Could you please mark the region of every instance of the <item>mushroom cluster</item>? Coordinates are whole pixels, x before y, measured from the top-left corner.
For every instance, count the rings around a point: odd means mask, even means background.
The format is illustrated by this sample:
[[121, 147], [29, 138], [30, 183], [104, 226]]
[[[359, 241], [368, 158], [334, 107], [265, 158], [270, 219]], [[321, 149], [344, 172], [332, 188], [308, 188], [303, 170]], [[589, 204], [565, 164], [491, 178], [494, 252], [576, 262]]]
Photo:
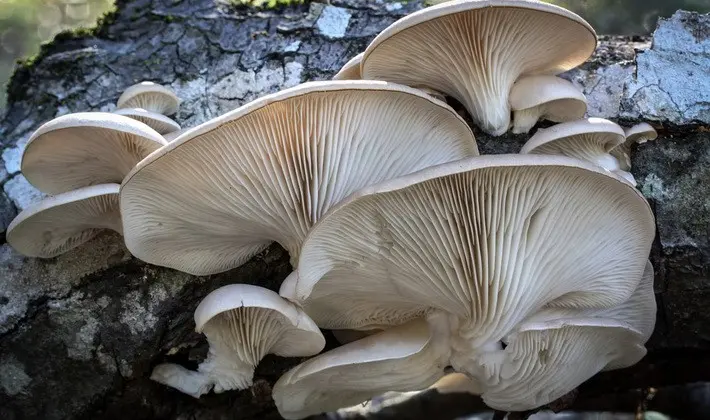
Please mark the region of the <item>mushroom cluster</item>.
[[[211, 350], [195, 372], [168, 362], [155, 367], [150, 378], [193, 396], [250, 388], [255, 368], [266, 354], [294, 357], [315, 356], [326, 346], [320, 328], [335, 331], [344, 345], [311, 358], [284, 374], [273, 387], [273, 400], [284, 418], [295, 419], [356, 404], [386, 392], [422, 390], [432, 386], [476, 392], [492, 408], [509, 411], [530, 410], [553, 402], [599, 372], [631, 366], [644, 357], [656, 314], [650, 250], [655, 233], [654, 216], [631, 175], [631, 145], [657, 137], [646, 122], [626, 129], [601, 118], [586, 118], [586, 99], [577, 87], [557, 75], [585, 62], [596, 48], [596, 34], [584, 19], [564, 9], [534, 0], [455, 0], [421, 10], [390, 25], [330, 81], [308, 82], [255, 100], [185, 131], [166, 116], [176, 112], [178, 99], [166, 89], [146, 82], [129, 88], [119, 99], [115, 113], [81, 113], [62, 116], [40, 127], [29, 142], [21, 166], [26, 177], [41, 190], [56, 195], [19, 214], [8, 231], [8, 243], [27, 256], [52, 257], [81, 244], [104, 228], [121, 232], [129, 252], [145, 262], [197, 275], [221, 273], [241, 265], [275, 241], [289, 252], [293, 269], [277, 293], [262, 287], [234, 284], [219, 288], [205, 297], [193, 314], [197, 331], [205, 335]], [[458, 99], [481, 130], [493, 136], [528, 132], [542, 118], [559, 124], [536, 131], [517, 154], [480, 156], [471, 128], [446, 101]], [[442, 379], [450, 371], [468, 382], [455, 386]]]

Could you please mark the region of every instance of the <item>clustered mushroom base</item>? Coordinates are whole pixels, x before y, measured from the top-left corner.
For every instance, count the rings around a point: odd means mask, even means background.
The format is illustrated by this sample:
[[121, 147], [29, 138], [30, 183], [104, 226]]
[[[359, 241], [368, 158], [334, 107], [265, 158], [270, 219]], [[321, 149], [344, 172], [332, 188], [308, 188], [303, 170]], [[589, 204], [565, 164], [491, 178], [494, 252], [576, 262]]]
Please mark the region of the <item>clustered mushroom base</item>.
[[[655, 232], [654, 216], [631, 175], [631, 145], [657, 137], [654, 128], [644, 123], [626, 129], [601, 118], [584, 118], [587, 100], [574, 84], [555, 76], [584, 62], [594, 50], [597, 36], [586, 21], [565, 9], [531, 0], [454, 0], [419, 11], [392, 24], [329, 81], [306, 83], [256, 100], [199, 126], [183, 129], [169, 117], [178, 111], [179, 99], [170, 89], [146, 81], [127, 88], [118, 100], [115, 112], [87, 112], [61, 116], [41, 126], [32, 136], [23, 155], [22, 170], [30, 183], [52, 196], [20, 213], [7, 230], [8, 243], [25, 255], [50, 258], [78, 246], [105, 228], [121, 233], [131, 253], [149, 263], [201, 275], [217, 273], [239, 266], [275, 240], [290, 252], [293, 269], [278, 293], [256, 286], [233, 284], [211, 292], [195, 310], [196, 331], [205, 334], [211, 350], [195, 372], [169, 362], [155, 366], [151, 379], [198, 398], [205, 393], [247, 389], [252, 384], [255, 367], [266, 354], [294, 357], [316, 356], [326, 345], [320, 328], [336, 330], [343, 345], [307, 360], [283, 375], [274, 386], [273, 398], [282, 416], [293, 419], [350, 406], [389, 391], [415, 391], [432, 387], [479, 394], [491, 408], [507, 411], [533, 410], [565, 395], [598, 372], [633, 365], [641, 359], [655, 324], [653, 269], [648, 259]], [[535, 133], [518, 154], [480, 156], [472, 130], [446, 102], [446, 95], [463, 103], [476, 125], [489, 134], [526, 133], [542, 118], [561, 123]], [[443, 377], [457, 371], [455, 382]]]

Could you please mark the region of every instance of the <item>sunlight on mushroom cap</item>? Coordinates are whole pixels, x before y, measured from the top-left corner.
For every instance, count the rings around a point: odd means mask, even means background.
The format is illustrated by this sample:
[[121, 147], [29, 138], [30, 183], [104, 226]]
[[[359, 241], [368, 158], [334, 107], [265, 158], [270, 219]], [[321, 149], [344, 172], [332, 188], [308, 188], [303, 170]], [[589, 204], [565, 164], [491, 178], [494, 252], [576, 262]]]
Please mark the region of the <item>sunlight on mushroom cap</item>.
[[121, 189], [121, 207], [127, 247], [137, 257], [152, 264], [170, 267], [194, 274], [212, 274], [239, 266], [274, 241], [285, 247], [295, 262], [307, 231], [331, 206], [362, 187], [440, 163], [477, 155], [477, 147], [470, 129], [451, 108], [415, 89], [383, 82], [365, 81], [330, 81], [308, 83], [264, 97], [188, 131], [142, 162], [126, 178]]
[[558, 74], [582, 64], [595, 51], [597, 39], [595, 32], [587, 22], [572, 12], [550, 4], [525, 0], [458, 0], [444, 3], [418, 11], [395, 22], [379, 34], [366, 49], [361, 66], [362, 79], [384, 80], [407, 85], [427, 87], [455, 98], [465, 106], [475, 123], [486, 133], [498, 136], [508, 130], [510, 119], [509, 92], [515, 81], [522, 75]]
[[107, 228], [122, 234], [119, 211], [118, 196], [119, 184], [101, 184], [71, 191], [47, 198], [23, 210], [10, 224], [7, 231], [7, 241], [17, 251], [24, 255], [32, 257], [49, 258], [62, 254], [88, 241]]
[[107, 183], [120, 183], [139, 161], [166, 143], [161, 135], [146, 125], [134, 119], [112, 113], [96, 112], [83, 112], [61, 116], [44, 124], [32, 134], [23, 153], [20, 170], [30, 183], [42, 192], [53, 194], [57, 194], [92, 185]]

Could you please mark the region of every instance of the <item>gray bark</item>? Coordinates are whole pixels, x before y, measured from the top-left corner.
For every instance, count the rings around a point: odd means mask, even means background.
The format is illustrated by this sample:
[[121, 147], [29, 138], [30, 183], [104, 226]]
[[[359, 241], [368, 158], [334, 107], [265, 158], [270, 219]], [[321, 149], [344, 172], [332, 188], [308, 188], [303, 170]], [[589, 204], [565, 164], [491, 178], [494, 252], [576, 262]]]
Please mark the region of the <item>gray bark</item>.
[[[193, 126], [262, 95], [308, 80], [327, 79], [391, 22], [422, 7], [421, 2], [389, 3], [378, 1], [342, 0], [264, 11], [237, 8], [212, 0], [119, 0], [117, 12], [104, 21], [91, 36], [64, 34], [43, 49], [33, 62], [18, 67], [8, 89], [8, 104], [0, 124], [3, 160], [0, 164], [0, 315], [0, 419], [127, 418], [279, 418], [270, 399], [270, 387], [283, 371], [300, 361], [269, 357], [257, 368], [255, 386], [246, 391], [212, 395], [196, 400], [146, 379], [155, 364], [167, 360], [196, 364], [205, 352], [205, 341], [193, 331], [192, 312], [202, 297], [223, 284], [245, 282], [276, 289], [290, 270], [286, 253], [276, 244], [242, 267], [220, 275], [199, 278], [142, 263], [130, 255], [116, 235], [106, 235], [58, 258], [43, 260], [21, 257], [4, 242], [4, 229], [16, 212], [41, 196], [19, 173], [19, 157], [29, 134], [43, 122], [65, 113], [92, 110], [110, 110], [123, 89], [137, 81], [150, 80], [171, 86], [183, 101], [177, 120], [185, 127]], [[633, 150], [633, 172], [643, 193], [652, 201], [659, 233], [653, 250], [659, 317], [647, 359], [631, 369], [600, 375], [581, 387], [577, 408], [633, 410], [629, 405], [641, 396], [637, 388], [691, 382], [710, 378], [710, 313], [706, 309], [710, 300], [710, 140], [710, 16], [681, 12], [660, 24], [651, 48], [650, 39], [603, 37], [594, 59], [564, 76], [583, 87], [590, 101], [590, 115], [610, 118], [628, 125], [639, 120], [654, 122], [660, 137]], [[432, 392], [371, 416], [385, 418], [451, 418], [484, 408], [477, 399], [467, 396], [441, 396]], [[476, 132], [481, 153], [517, 152], [527, 136], [507, 136], [493, 139]]]

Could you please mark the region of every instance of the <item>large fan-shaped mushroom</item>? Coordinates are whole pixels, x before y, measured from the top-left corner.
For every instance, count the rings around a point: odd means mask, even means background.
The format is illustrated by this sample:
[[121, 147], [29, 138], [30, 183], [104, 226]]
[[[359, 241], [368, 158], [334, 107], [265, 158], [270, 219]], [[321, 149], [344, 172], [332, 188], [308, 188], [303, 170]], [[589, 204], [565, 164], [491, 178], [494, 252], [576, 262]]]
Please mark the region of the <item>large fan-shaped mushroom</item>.
[[87, 186], [105, 183], [121, 183], [124, 177], [140, 160], [167, 143], [159, 133], [142, 123], [130, 118], [112, 113], [96, 112], [83, 112], [61, 116], [46, 123], [33, 133], [27, 144], [22, 157], [21, 168], [23, 174], [29, 182], [42, 192], [56, 194]]
[[558, 74], [580, 65], [592, 54], [596, 46], [596, 34], [589, 24], [580, 17], [565, 9], [542, 2], [526, 0], [459, 0], [447, 2], [421, 10], [399, 20], [380, 33], [366, 49], [361, 66], [362, 79], [384, 80], [416, 87], [426, 87], [455, 98], [464, 104], [476, 124], [489, 134], [500, 135], [508, 129], [510, 121], [509, 93], [515, 81], [522, 75]]
[[494, 348], [505, 333], [543, 307], [603, 307], [621, 303], [630, 296], [642, 274], [655, 232], [653, 215], [644, 197], [627, 183], [594, 165], [567, 157], [524, 155], [493, 155], [452, 162], [365, 188], [336, 206], [310, 232], [296, 264], [298, 268], [282, 284], [281, 295], [301, 304], [320, 327], [336, 329], [382, 328], [439, 311], [450, 315], [455, 351], [465, 354], [473, 349]]
[[46, 258], [57, 256], [90, 240], [103, 230], [107, 229], [122, 233], [118, 200], [119, 184], [101, 184], [71, 191], [47, 198], [23, 210], [10, 224], [7, 231], [7, 241], [16, 250], [26, 256]]
[[274, 240], [285, 247], [295, 260], [308, 230], [333, 205], [361, 187], [437, 164], [477, 155], [476, 143], [468, 126], [451, 108], [415, 89], [374, 81], [332, 81], [308, 83], [261, 98], [227, 114], [190, 130], [142, 162], [125, 180], [121, 189], [121, 208], [127, 247], [135, 256], [153, 264], [170, 267], [195, 274], [215, 273], [239, 266]]
[[151, 379], [177, 389], [197, 398], [214, 387], [216, 393], [234, 389], [241, 390], [251, 386], [255, 367], [267, 353], [290, 357], [314, 355], [323, 349], [325, 341], [319, 329], [306, 314], [274, 292], [261, 287], [243, 284], [235, 284], [222, 287], [210, 293], [198, 306], [195, 312], [196, 331], [204, 333], [211, 347], [206, 360], [199, 365], [197, 372], [190, 371], [177, 364], [162, 364], [155, 367]]

